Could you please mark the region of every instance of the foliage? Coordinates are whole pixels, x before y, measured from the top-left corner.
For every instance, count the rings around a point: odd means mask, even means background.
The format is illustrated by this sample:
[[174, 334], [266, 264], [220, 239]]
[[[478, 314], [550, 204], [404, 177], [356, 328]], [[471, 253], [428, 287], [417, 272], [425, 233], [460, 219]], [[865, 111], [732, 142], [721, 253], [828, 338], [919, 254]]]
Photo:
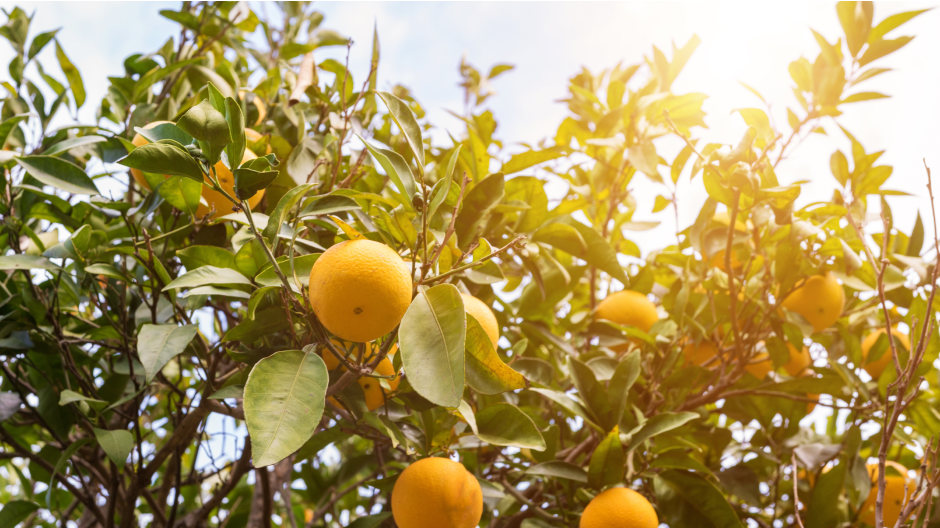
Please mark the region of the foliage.
[[[407, 87], [378, 91], [379, 38], [373, 40], [371, 71], [352, 73], [342, 61], [318, 59], [320, 47], [352, 45], [306, 3], [283, 3], [277, 17], [259, 17], [246, 3], [189, 3], [161, 15], [180, 24], [180, 34], [152, 53], [130, 55], [97, 110], [97, 124], [54, 125], [87, 103], [83, 77], [52, 32], [30, 34], [30, 16], [16, 7], [0, 31], [15, 51], [0, 117], [4, 193], [0, 196], [0, 480], [1, 524], [105, 526], [390, 526], [390, 494], [396, 477], [412, 461], [432, 455], [454, 456], [481, 481], [485, 505], [481, 526], [575, 526], [588, 501], [605, 488], [622, 484], [645, 494], [667, 526], [856, 526], [863, 521], [873, 484], [865, 462], [878, 458], [882, 484], [886, 464], [911, 475], [909, 509], [918, 526], [940, 526], [929, 499], [937, 492], [936, 436], [940, 428], [935, 257], [923, 254], [926, 230], [920, 216], [909, 234], [894, 224], [887, 198], [904, 195], [886, 186], [892, 171], [837, 121], [843, 111], [885, 96], [859, 87], [889, 69], [875, 64], [912, 40], [887, 35], [920, 12], [897, 13], [876, 23], [870, 2], [840, 2], [836, 10], [845, 34], [834, 41], [815, 32], [820, 54], [790, 63], [795, 101], [783, 128], [769, 118], [769, 102], [736, 110], [748, 127], [743, 139], [704, 144], [694, 137], [705, 124], [704, 93], [674, 93], [671, 85], [694, 54], [698, 37], [667, 54], [656, 48], [639, 64], [574, 75], [565, 102], [570, 112], [549, 140], [520, 152], [496, 137], [497, 119], [484, 105], [494, 93], [489, 83], [512, 67], [498, 64], [486, 74], [461, 61], [464, 130], [442, 143]], [[414, 276], [413, 302], [396, 330], [367, 347], [334, 342], [308, 303], [309, 272], [324, 249], [357, 237], [386, 244], [407, 260]], [[709, 197], [693, 225], [676, 229], [675, 242], [642, 254], [631, 234], [660, 224], [638, 220], [633, 185], [661, 187], [653, 212], [682, 207], [674, 192], [680, 179], [700, 180]], [[830, 169], [836, 183], [831, 201], [797, 206], [803, 181], [774, 171], [806, 138], [839, 133], [849, 138], [851, 152], [833, 152]], [[820, 331], [781, 303], [812, 276], [827, 273], [839, 280], [847, 302], [837, 322]], [[654, 298], [660, 319], [648, 329], [593, 317], [598, 301], [623, 288]], [[502, 336], [494, 349], [482, 321], [466, 316], [461, 292], [492, 306]], [[382, 386], [386, 405], [369, 412], [357, 378], [370, 377]], [[825, 435], [799, 425], [813, 407], [830, 409]], [[404, 377], [395, 390], [375, 369], [388, 356]], [[863, 351], [862, 339], [878, 328], [911, 335], [909, 347], [885, 334]], [[787, 368], [804, 345], [811, 347], [812, 369]], [[875, 380], [862, 368], [885, 354], [893, 359]], [[52, 42], [62, 77], [36, 57]], [[328, 372], [320, 356], [328, 348], [345, 368]], [[564, 195], [548, 197], [545, 183], [567, 183]], [[704, 343], [715, 351], [703, 361], [689, 358]], [[685, 145], [670, 161], [667, 137]]]

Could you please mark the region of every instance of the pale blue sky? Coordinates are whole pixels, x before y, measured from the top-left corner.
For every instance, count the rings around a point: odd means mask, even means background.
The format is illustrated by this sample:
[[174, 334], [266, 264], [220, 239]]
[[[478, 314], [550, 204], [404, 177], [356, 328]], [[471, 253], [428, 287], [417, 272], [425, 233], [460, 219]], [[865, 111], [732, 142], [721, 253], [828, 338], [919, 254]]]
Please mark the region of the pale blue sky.
[[[327, 15], [323, 26], [340, 31], [356, 40], [351, 57], [352, 70], [361, 77], [367, 71], [373, 25], [377, 24], [382, 46], [380, 86], [402, 83], [412, 88], [436, 125], [459, 134], [460, 123], [444, 110], [463, 107], [456, 68], [462, 53], [482, 70], [497, 62], [511, 62], [518, 67], [493, 83], [499, 94], [488, 102], [500, 122], [497, 138], [534, 143], [553, 134], [566, 113], [564, 105], [555, 102], [566, 94], [567, 79], [585, 65], [595, 71], [621, 62], [636, 63], [656, 45], [667, 50], [674, 39], [681, 46], [695, 32], [703, 42], [673, 88], [678, 91], [699, 91], [712, 95], [705, 105], [710, 130], [695, 132], [709, 140], [735, 144], [745, 128], [740, 116], [729, 114], [734, 107], [759, 106], [759, 101], [734, 82], [738, 79], [758, 88], [774, 105], [775, 119], [784, 123], [786, 104], [794, 107], [786, 65], [801, 54], [812, 59], [818, 51], [809, 26], [833, 40], [841, 34], [833, 2], [780, 2], [504, 3], [413, 3], [323, 2], [317, 6]], [[917, 207], [925, 211], [923, 157], [940, 169], [936, 123], [940, 121], [940, 102], [935, 94], [940, 82], [940, 34], [935, 31], [940, 11], [924, 14], [890, 36], [917, 34], [917, 38], [902, 50], [874, 65], [891, 66], [896, 70], [869, 82], [865, 88], [894, 95], [892, 99], [856, 104], [840, 120], [871, 151], [887, 149], [882, 161], [896, 168], [890, 186], [918, 194], [917, 198], [891, 198], [902, 227], [908, 230]], [[33, 33], [62, 26], [59, 38], [86, 80], [89, 97], [80, 117], [89, 122], [106, 88], [106, 76], [122, 74], [122, 59], [133, 52], [151, 52], [177, 31], [175, 24], [157, 15], [157, 10], [179, 6], [170, 2], [133, 3], [129, 2], [18, 3], [29, 12], [36, 11]], [[800, 202], [829, 199], [833, 186], [828, 160], [835, 147], [847, 152], [849, 144], [831, 121], [825, 124], [830, 137], [814, 136], [801, 146], [797, 155], [777, 172], [782, 183], [811, 179]], [[688, 226], [705, 195], [700, 180], [680, 187], [680, 225]], [[639, 217], [649, 217], [657, 187], [637, 180], [635, 190], [641, 198]], [[923, 2], [876, 3], [876, 21], [894, 12], [932, 6]], [[641, 248], [648, 249], [662, 234], [655, 231], [640, 237]], [[0, 64], [9, 61], [9, 49], [0, 43]], [[44, 52], [53, 71], [60, 76], [49, 48]], [[344, 50], [338, 47], [319, 55], [340, 57]], [[660, 152], [670, 160], [675, 144]]]

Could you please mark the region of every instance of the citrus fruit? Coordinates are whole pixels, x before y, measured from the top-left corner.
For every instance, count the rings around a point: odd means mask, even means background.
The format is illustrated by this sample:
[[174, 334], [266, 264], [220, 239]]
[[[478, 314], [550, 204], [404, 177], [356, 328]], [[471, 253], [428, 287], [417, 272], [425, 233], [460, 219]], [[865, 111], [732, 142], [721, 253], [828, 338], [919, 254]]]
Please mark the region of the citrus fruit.
[[432, 457], [423, 459], [411, 464], [401, 473], [394, 486], [391, 499], [393, 517], [399, 528], [475, 528], [482, 517], [483, 504], [481, 488], [476, 478], [459, 463], [445, 458]]
[[[882, 373], [887, 366], [893, 362], [890, 345], [880, 357], [869, 363], [868, 356], [871, 349], [875, 344], [880, 336], [887, 333], [885, 328], [879, 328], [865, 337], [861, 344], [862, 358], [863, 367], [873, 379], [878, 380]], [[897, 329], [893, 329], [891, 334], [904, 349], [909, 351], [911, 347], [910, 341], [908, 336], [897, 331]]]
[[[245, 134], [247, 143], [255, 143], [263, 139], [265, 136], [259, 132], [249, 128], [245, 128]], [[272, 152], [272, 147], [269, 142], [266, 147], [265, 154], [268, 154]]]
[[683, 353], [686, 365], [691, 365], [700, 366], [704, 364], [713, 357], [717, 355], [718, 351], [717, 347], [709, 340], [704, 340], [697, 344], [691, 343], [686, 345], [683, 349]]
[[[215, 212], [211, 218], [214, 219], [232, 213], [232, 202], [221, 193], [203, 185], [202, 196], [208, 205], [199, 204], [196, 211], [196, 217], [202, 217], [209, 213], [214, 206]], [[229, 195], [234, 197], [234, 177], [232, 171], [220, 160], [214, 166], [220, 185]], [[137, 169], [130, 169], [131, 175], [140, 186], [148, 191], [152, 188], [141, 171]], [[254, 209], [264, 196], [264, 190], [261, 190], [247, 200], [249, 208]], [[136, 134], [131, 142], [137, 147], [147, 144], [148, 140], [139, 134]], [[252, 151], [246, 149], [241, 163], [243, 163], [257, 157]], [[157, 121], [145, 125], [143, 129], [150, 129], [162, 124], [169, 123], [168, 121]], [[206, 183], [211, 182], [207, 175], [205, 179]]]
[[751, 358], [745, 368], [749, 372], [757, 378], [757, 379], [762, 380], [773, 370], [773, 364], [767, 352], [761, 352]]
[[[130, 173], [136, 182], [143, 188], [149, 191], [151, 188], [149, 183], [143, 175], [143, 173], [139, 169], [131, 168]], [[136, 147], [140, 147], [150, 142], [138, 133], [132, 138], [132, 144]], [[141, 128], [148, 130], [162, 124], [171, 123], [168, 121], [154, 121]]]
[[583, 512], [580, 522], [580, 528], [657, 528], [659, 524], [658, 518], [654, 509], [647, 499], [640, 494], [630, 489], [617, 487], [609, 489], [597, 495], [588, 505]]
[[[257, 126], [263, 122], [266, 115], [266, 107], [261, 98], [253, 93], [247, 96], [244, 92], [239, 94], [239, 98], [244, 103], [245, 121], [251, 126]], [[249, 122], [251, 117], [255, 118], [253, 123]]]
[[318, 258], [311, 271], [309, 285], [310, 302], [317, 317], [330, 332], [343, 340], [357, 342], [369, 342], [391, 332], [400, 322], [411, 302], [412, 278], [405, 270], [400, 256], [388, 246], [371, 240], [359, 239], [343, 241], [331, 247]]
[[[886, 484], [883, 508], [883, 520], [886, 527], [894, 526], [898, 519], [906, 503], [905, 496], [910, 494], [914, 489], [905, 490], [907, 482], [906, 474], [896, 475], [886, 472], [885, 479]], [[878, 490], [878, 466], [870, 463], [867, 467], [872, 483], [870, 493], [862, 507], [861, 520], [870, 525], [875, 526], [875, 506]], [[897, 470], [906, 470], [901, 465]]]
[[499, 337], [499, 325], [491, 308], [482, 301], [473, 296], [461, 293], [466, 313], [474, 317], [481, 326], [489, 338], [493, 345], [496, 350]]
[[807, 393], [807, 398], [815, 401], [806, 402], [807, 414], [811, 413], [816, 407], [819, 400], [819, 394]]
[[795, 377], [802, 373], [808, 368], [812, 366], [813, 362], [812, 358], [807, 347], [803, 346], [799, 351], [791, 344], [787, 342], [787, 346], [789, 351], [789, 361], [783, 367], [790, 375]]
[[[622, 325], [629, 325], [634, 326], [647, 333], [652, 326], [659, 318], [655, 305], [648, 300], [646, 296], [638, 292], [628, 290], [624, 290], [609, 295], [598, 304], [595, 314], [596, 319], [604, 319]], [[628, 344], [612, 347], [613, 351], [621, 352], [627, 350]]]
[[[367, 407], [371, 412], [385, 404], [385, 395], [379, 379], [362, 375], [357, 381], [363, 391]], [[375, 373], [384, 376], [396, 376], [386, 380], [392, 391], [397, 390], [400, 380], [389, 357], [385, 357], [376, 365]], [[345, 371], [346, 367], [342, 365], [339, 359], [328, 349], [323, 349], [322, 356], [327, 369], [331, 371], [338, 367]], [[368, 361], [381, 350], [377, 343], [368, 343], [364, 359]], [[350, 362], [355, 363], [358, 356], [358, 349], [353, 345], [347, 345], [346, 350], [350, 351]], [[337, 340], [331, 340], [335, 346], [337, 352], [344, 353], [344, 347]], [[397, 344], [393, 344], [389, 352], [390, 357], [397, 351]]]
[[841, 315], [844, 307], [845, 299], [844, 292], [841, 286], [832, 274], [827, 273], [823, 275], [815, 275], [807, 279], [803, 284], [784, 299], [782, 306], [803, 316], [814, 328], [817, 333], [833, 325]]

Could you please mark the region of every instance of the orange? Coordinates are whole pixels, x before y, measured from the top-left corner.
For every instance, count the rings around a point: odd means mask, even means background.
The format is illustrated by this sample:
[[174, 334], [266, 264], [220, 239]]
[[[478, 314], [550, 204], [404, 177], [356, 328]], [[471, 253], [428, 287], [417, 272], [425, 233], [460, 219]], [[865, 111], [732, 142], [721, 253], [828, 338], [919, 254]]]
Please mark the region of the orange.
[[[604, 319], [617, 324], [634, 326], [646, 333], [659, 318], [655, 305], [644, 295], [635, 291], [623, 290], [609, 295], [599, 303], [594, 315], [598, 319]], [[629, 346], [625, 344], [612, 347], [613, 351], [620, 352], [625, 351]]]
[[401, 473], [394, 486], [391, 499], [393, 517], [399, 528], [475, 528], [482, 517], [483, 504], [481, 488], [476, 478], [459, 463], [446, 458], [431, 457], [423, 459], [411, 464]]
[[704, 364], [718, 353], [718, 349], [710, 340], [705, 340], [697, 344], [691, 343], [683, 347], [683, 353], [686, 365], [693, 365], [700, 366]]
[[799, 352], [792, 344], [788, 343], [787, 344], [790, 359], [783, 367], [790, 375], [795, 377], [801, 374], [808, 368], [812, 366], [813, 362], [812, 358], [807, 347], [805, 345]]
[[[362, 375], [357, 381], [363, 391], [367, 407], [371, 411], [383, 406], [386, 398], [385, 393], [379, 379]], [[397, 390], [400, 380], [390, 360], [387, 356], [376, 366], [375, 373], [384, 376], [396, 376], [386, 380], [392, 391]], [[330, 350], [324, 349], [321, 354], [328, 370], [333, 370], [338, 367], [345, 371], [346, 369]], [[365, 359], [379, 352], [379, 346], [374, 343], [370, 343]], [[350, 361], [356, 363], [357, 348], [351, 347]], [[343, 353], [343, 348], [337, 341], [333, 340], [338, 352]], [[390, 355], [397, 351], [397, 345], [393, 345], [389, 353]]]
[[[868, 355], [871, 349], [877, 341], [880, 335], [888, 333], [885, 328], [879, 328], [865, 337], [861, 344], [862, 358], [863, 367], [873, 379], [878, 380], [882, 373], [887, 366], [893, 362], [890, 346], [879, 358], [869, 364], [867, 361]], [[901, 333], [895, 328], [891, 334], [905, 349], [909, 351], [911, 347], [910, 341], [908, 336]]]
[[807, 414], [811, 413], [816, 407], [819, 400], [819, 394], [807, 393], [807, 398], [815, 401], [806, 402]]
[[315, 314], [328, 330], [341, 339], [354, 342], [368, 342], [387, 334], [398, 326], [412, 300], [412, 277], [405, 270], [400, 256], [392, 249], [384, 244], [364, 239], [343, 241], [331, 247], [318, 258], [311, 271], [309, 285], [309, 298]]
[[[197, 208], [196, 217], [204, 217], [214, 206], [215, 212], [211, 218], [214, 219], [232, 213], [232, 202], [221, 193], [205, 186], [202, 190], [202, 195], [209, 207], [200, 203]], [[214, 167], [221, 186], [228, 194], [234, 197], [234, 177], [231, 170], [220, 160]], [[139, 169], [130, 169], [131, 175], [143, 189], [151, 190], [150, 184]], [[247, 200], [249, 208], [254, 209], [264, 196], [264, 190], [261, 190]], [[147, 144], [148, 140], [139, 134], [136, 134], [131, 142], [137, 147]], [[254, 153], [246, 149], [242, 162], [248, 161], [257, 157]], [[168, 121], [157, 121], [145, 125], [143, 129], [150, 129], [158, 125], [168, 123]], [[205, 180], [209, 184], [210, 180], [206, 175]]]
[[[248, 143], [254, 143], [259, 141], [263, 139], [264, 135], [250, 128], [246, 128], [245, 133], [246, 139]], [[266, 148], [265, 154], [270, 154], [272, 151], [272, 147], [269, 142]]]
[[489, 338], [493, 345], [494, 349], [498, 348], [497, 343], [499, 339], [500, 333], [499, 325], [491, 308], [482, 301], [473, 296], [461, 293], [466, 313], [474, 317], [481, 326]]
[[833, 325], [841, 315], [844, 307], [845, 299], [844, 292], [841, 286], [832, 274], [827, 273], [823, 275], [815, 275], [807, 279], [804, 284], [795, 290], [783, 301], [782, 306], [803, 316], [814, 328], [817, 333]]
[[757, 378], [757, 379], [762, 380], [773, 370], [773, 364], [767, 352], [761, 352], [751, 358], [745, 368], [749, 372]]
[[254, 105], [258, 115], [254, 123], [249, 123], [249, 126], [257, 126], [261, 124], [266, 116], [266, 106], [260, 97], [253, 93], [251, 94], [252, 96], [248, 102], [246, 102], [246, 94], [244, 93], [239, 94], [239, 99], [245, 102], [244, 110], [246, 123], [248, 119], [248, 105]]
[[588, 505], [583, 512], [580, 522], [580, 528], [656, 528], [660, 525], [656, 512], [647, 499], [640, 494], [630, 489], [617, 487], [609, 489], [597, 495]]
[[[906, 473], [902, 473], [902, 476], [886, 473], [885, 480], [886, 485], [883, 508], [883, 519], [885, 527], [893, 527], [897, 521], [906, 503], [905, 497], [913, 492], [913, 485], [905, 492], [907, 482]], [[868, 464], [868, 471], [872, 482], [870, 494], [861, 508], [861, 520], [871, 526], [875, 526], [875, 506], [878, 490], [877, 478], [878, 472], [878, 464]], [[899, 471], [906, 469], [901, 466], [895, 468]]]

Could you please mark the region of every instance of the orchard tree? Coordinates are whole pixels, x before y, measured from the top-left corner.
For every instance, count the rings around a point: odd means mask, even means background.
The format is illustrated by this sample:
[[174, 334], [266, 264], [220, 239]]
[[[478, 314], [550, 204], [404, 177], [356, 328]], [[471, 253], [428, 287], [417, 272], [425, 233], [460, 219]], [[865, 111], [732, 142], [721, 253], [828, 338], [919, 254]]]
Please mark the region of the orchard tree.
[[[756, 106], [735, 110], [747, 126], [744, 136], [716, 144], [699, 141], [705, 94], [673, 92], [673, 83], [700, 43], [696, 37], [667, 53], [656, 48], [641, 63], [573, 76], [565, 102], [571, 114], [538, 146], [508, 150], [486, 105], [492, 80], [513, 68], [502, 63], [484, 71], [461, 61], [461, 131], [435, 130], [408, 88], [379, 79], [380, 45], [375, 33], [369, 71], [350, 72], [348, 38], [320, 26], [324, 16], [305, 3], [283, 3], [271, 18], [260, 17], [243, 2], [184, 2], [180, 10], [159, 12], [181, 27], [158, 51], [130, 54], [88, 124], [71, 119], [87, 104], [84, 79], [53, 32], [36, 33], [26, 12], [13, 8], [0, 32], [14, 50], [0, 115], [0, 216], [0, 527], [206, 527], [595, 528], [937, 526], [940, 384], [937, 369], [937, 220], [931, 208], [905, 233], [891, 215], [905, 194], [890, 188], [891, 169], [840, 125], [840, 115], [882, 95], [863, 88], [912, 37], [890, 35], [920, 10], [876, 19], [871, 2], [839, 2], [836, 10], [844, 35], [815, 35], [820, 53], [789, 64], [794, 98], [782, 125], [771, 118], [770, 103], [752, 89]], [[852, 146], [809, 175], [786, 174], [781, 163], [803, 143], [844, 135]], [[652, 210], [675, 235], [641, 252], [632, 234], [660, 224], [638, 220], [635, 187], [662, 188]], [[709, 196], [691, 226], [678, 226], [678, 181], [702, 185]], [[823, 179], [833, 175], [831, 200], [799, 206], [802, 178]], [[809, 413], [828, 417], [824, 435], [800, 424]], [[322, 60], [329, 45], [348, 58]], [[53, 45], [57, 66], [38, 58]], [[547, 182], [566, 184], [549, 199]], [[933, 204], [930, 170], [923, 178]]]

